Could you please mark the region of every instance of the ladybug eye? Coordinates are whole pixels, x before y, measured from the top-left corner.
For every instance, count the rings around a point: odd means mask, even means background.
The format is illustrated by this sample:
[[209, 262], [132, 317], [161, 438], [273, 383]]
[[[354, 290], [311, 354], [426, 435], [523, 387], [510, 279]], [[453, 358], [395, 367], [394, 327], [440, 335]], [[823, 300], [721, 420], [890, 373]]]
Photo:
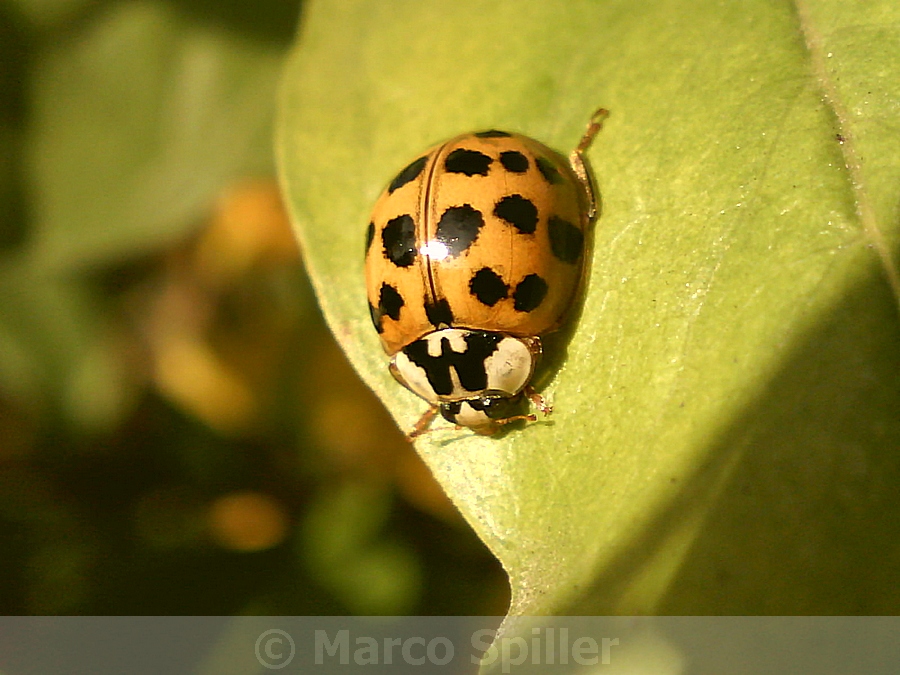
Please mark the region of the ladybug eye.
[[518, 402], [518, 398], [500, 397], [488, 397], [486, 396], [479, 399], [469, 401], [469, 404], [473, 409], [482, 411], [488, 418], [496, 420], [509, 418], [515, 414], [515, 409]]
[[440, 405], [440, 413], [443, 418], [449, 422], [455, 424], [459, 424], [459, 417], [462, 410], [462, 401], [457, 401], [455, 402], [445, 402]]

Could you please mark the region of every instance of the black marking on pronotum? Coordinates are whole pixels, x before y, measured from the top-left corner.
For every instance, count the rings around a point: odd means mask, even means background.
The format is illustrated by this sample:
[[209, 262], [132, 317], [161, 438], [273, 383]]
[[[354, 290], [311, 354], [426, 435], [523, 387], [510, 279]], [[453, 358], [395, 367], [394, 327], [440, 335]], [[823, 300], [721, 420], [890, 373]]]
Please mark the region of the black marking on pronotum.
[[367, 229], [366, 236], [366, 253], [367, 255], [372, 243], [374, 237], [375, 227], [373, 222], [370, 222]]
[[479, 138], [502, 138], [509, 137], [512, 135], [509, 133], [504, 131], [494, 130], [485, 130], [487, 131], [478, 132], [473, 135]]
[[447, 172], [454, 173], [460, 173], [470, 177], [476, 175], [487, 176], [490, 165], [493, 161], [491, 157], [475, 150], [471, 150], [462, 148], [458, 148], [450, 153], [445, 160], [445, 168]]
[[485, 369], [485, 360], [496, 351], [498, 343], [504, 338], [500, 334], [484, 331], [475, 331], [465, 335], [466, 349], [462, 353], [454, 351], [447, 337], [441, 337], [441, 353], [437, 356], [431, 356], [428, 351], [428, 342], [424, 339], [418, 340], [405, 347], [403, 351], [412, 363], [424, 370], [429, 383], [436, 394], [446, 396], [453, 392], [453, 383], [450, 370], [454, 370], [462, 387], [467, 391], [476, 392], [484, 390], [487, 386], [487, 373]]
[[511, 150], [500, 153], [500, 159], [501, 163], [506, 170], [513, 173], [523, 173], [527, 172], [529, 166], [529, 162], [526, 156], [518, 151]]
[[382, 334], [384, 331], [381, 314], [371, 303], [368, 303], [369, 311], [372, 322], [378, 334]]
[[548, 227], [551, 250], [556, 257], [565, 263], [574, 264], [581, 257], [584, 239], [584, 233], [569, 222], [553, 215], [548, 222]]
[[477, 238], [484, 223], [483, 215], [469, 204], [447, 208], [441, 217], [436, 230], [436, 239], [447, 247], [448, 255], [452, 257], [458, 256], [469, 248]]
[[426, 155], [415, 160], [406, 167], [393, 179], [388, 188], [388, 194], [392, 193], [404, 185], [416, 179], [422, 171], [428, 159]]
[[379, 304], [378, 308], [381, 314], [389, 317], [395, 321], [399, 320], [401, 308], [406, 304], [397, 289], [387, 283], [383, 283], [380, 290], [379, 297]]
[[538, 220], [538, 210], [531, 201], [520, 195], [516, 194], [504, 197], [495, 205], [493, 214], [516, 228], [521, 234], [531, 234], [535, 231]]
[[548, 183], [553, 184], [560, 182], [560, 174], [556, 167], [546, 157], [537, 157], [535, 161], [538, 169], [541, 174]]
[[528, 274], [516, 287], [513, 295], [514, 303], [514, 309], [523, 312], [529, 312], [534, 310], [541, 304], [547, 293], [548, 289], [547, 283], [543, 278], [536, 274]]
[[475, 296], [480, 302], [488, 306], [494, 306], [498, 301], [507, 297], [509, 289], [507, 285], [497, 273], [488, 267], [483, 267], [474, 274], [470, 280], [469, 286], [471, 294]]
[[382, 232], [381, 237], [385, 255], [391, 262], [400, 267], [407, 267], [411, 265], [416, 257], [415, 234], [415, 225], [412, 217], [408, 214], [395, 217], [389, 221]]
[[441, 298], [435, 303], [431, 303], [426, 296], [425, 305], [426, 316], [430, 323], [436, 328], [453, 326], [454, 318], [450, 305], [446, 298]]

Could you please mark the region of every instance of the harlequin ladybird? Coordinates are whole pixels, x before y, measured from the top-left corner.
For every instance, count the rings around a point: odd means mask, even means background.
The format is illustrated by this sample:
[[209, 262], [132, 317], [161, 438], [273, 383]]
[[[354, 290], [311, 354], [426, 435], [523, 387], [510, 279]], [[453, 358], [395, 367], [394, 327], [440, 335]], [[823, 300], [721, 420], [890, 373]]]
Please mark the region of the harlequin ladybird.
[[376, 202], [366, 237], [366, 282], [371, 319], [391, 360], [390, 369], [396, 380], [431, 404], [408, 437], [424, 434], [439, 411], [448, 422], [490, 435], [509, 422], [537, 417], [518, 410], [525, 397], [547, 415], [551, 410], [529, 384], [542, 351], [540, 336], [559, 327], [582, 283], [586, 234], [596, 212], [596, 198], [583, 155], [608, 113], [602, 108], [593, 115], [582, 138], [568, 160], [537, 141], [523, 135], [493, 130], [461, 135], [428, 150], [399, 172]]

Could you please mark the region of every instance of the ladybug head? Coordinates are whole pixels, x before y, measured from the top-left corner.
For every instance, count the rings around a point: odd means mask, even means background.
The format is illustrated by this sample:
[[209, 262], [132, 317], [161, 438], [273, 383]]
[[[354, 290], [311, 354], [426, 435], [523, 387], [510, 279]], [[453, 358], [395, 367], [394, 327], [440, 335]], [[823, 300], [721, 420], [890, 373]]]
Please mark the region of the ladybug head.
[[478, 434], [491, 435], [497, 432], [500, 426], [514, 421], [526, 419], [533, 420], [535, 416], [521, 414], [523, 398], [521, 394], [510, 397], [507, 393], [498, 391], [486, 391], [477, 397], [459, 401], [442, 403], [440, 407], [441, 415], [448, 421], [459, 426], [470, 428]]

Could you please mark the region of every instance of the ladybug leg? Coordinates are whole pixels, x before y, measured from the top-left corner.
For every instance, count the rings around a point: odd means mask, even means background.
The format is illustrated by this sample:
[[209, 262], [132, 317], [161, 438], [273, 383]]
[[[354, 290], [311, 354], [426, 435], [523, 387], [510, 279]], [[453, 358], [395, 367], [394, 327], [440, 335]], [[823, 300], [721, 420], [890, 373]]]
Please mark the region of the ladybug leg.
[[[493, 420], [493, 426], [501, 426], [518, 421], [525, 421], [536, 422], [538, 417], [534, 414], [525, 414], [521, 415], [517, 415], [502, 419], [497, 420]], [[490, 428], [490, 431], [485, 431], [483, 435], [491, 435], [497, 431], [495, 428]]]
[[585, 193], [588, 205], [588, 221], [592, 221], [597, 212], [597, 201], [595, 189], [586, 165], [584, 154], [590, 146], [594, 138], [601, 129], [603, 122], [609, 115], [609, 111], [603, 108], [599, 108], [594, 112], [580, 141], [569, 157], [569, 162]]
[[545, 417], [552, 413], [552, 406], [546, 402], [546, 400], [529, 385], [524, 388], [524, 393], [535, 406]]
[[422, 415], [413, 428], [407, 435], [407, 440], [411, 442], [416, 438], [431, 431], [430, 427], [436, 416], [439, 409], [437, 405], [431, 405]]

